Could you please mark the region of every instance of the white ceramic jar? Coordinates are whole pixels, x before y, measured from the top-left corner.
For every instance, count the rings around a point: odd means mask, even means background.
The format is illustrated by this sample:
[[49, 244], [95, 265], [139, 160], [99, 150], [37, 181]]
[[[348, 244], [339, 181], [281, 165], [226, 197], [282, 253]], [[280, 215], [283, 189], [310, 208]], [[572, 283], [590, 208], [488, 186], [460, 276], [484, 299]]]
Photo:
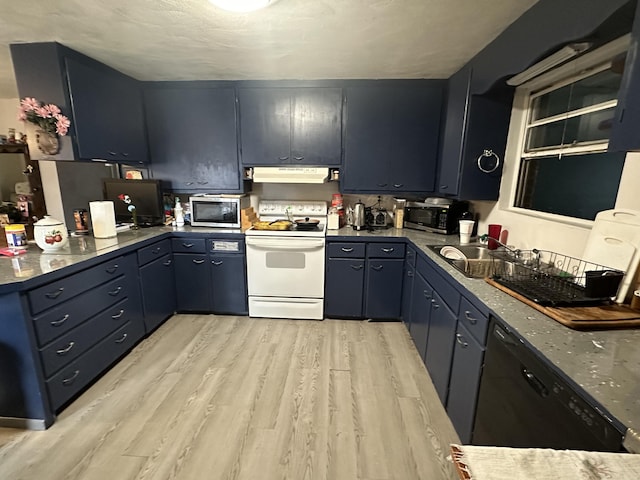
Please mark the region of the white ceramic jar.
[[38, 221], [34, 225], [34, 237], [37, 244], [40, 248], [46, 252], [54, 252], [63, 248], [68, 242], [68, 235], [66, 227], [64, 223], [45, 214], [44, 218]]

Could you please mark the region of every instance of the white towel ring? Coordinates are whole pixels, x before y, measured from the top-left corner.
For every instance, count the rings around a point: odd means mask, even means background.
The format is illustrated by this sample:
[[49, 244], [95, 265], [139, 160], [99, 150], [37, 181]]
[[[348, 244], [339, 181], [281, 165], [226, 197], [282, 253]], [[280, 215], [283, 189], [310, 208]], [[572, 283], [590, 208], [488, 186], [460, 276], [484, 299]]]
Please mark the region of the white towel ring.
[[[492, 173], [498, 169], [500, 165], [500, 159], [497, 154], [490, 149], [485, 149], [482, 154], [478, 157], [477, 161], [477, 165], [480, 171], [484, 173]], [[494, 167], [487, 169], [482, 166], [482, 162], [483, 158], [487, 158], [488, 157], [495, 157], [496, 161]]]

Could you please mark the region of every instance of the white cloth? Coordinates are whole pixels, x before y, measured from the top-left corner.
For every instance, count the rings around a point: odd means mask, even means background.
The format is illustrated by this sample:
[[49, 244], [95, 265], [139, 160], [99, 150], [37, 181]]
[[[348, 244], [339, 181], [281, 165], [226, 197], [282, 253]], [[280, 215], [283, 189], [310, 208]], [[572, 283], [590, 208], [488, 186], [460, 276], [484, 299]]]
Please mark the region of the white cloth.
[[640, 480], [640, 455], [621, 453], [590, 452], [586, 451], [473, 446], [451, 445], [453, 460], [457, 467], [461, 479], [470, 480], [625, 480]]

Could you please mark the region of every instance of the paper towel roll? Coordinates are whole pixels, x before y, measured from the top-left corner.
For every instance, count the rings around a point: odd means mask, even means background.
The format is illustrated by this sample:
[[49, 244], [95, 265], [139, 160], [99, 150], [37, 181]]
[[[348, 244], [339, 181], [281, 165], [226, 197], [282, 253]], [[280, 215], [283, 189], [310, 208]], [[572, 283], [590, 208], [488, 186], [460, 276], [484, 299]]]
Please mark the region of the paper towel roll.
[[117, 236], [114, 205], [112, 201], [95, 201], [89, 203], [93, 232], [95, 238], [111, 238]]

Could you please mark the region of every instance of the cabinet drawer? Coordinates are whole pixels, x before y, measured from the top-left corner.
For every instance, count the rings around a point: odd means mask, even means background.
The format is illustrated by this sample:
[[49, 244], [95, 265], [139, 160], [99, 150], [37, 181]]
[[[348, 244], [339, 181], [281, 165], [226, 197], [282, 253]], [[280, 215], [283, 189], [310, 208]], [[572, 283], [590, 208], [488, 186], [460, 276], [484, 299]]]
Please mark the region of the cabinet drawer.
[[365, 258], [365, 243], [333, 242], [332, 242], [327, 245], [327, 253], [328, 257], [333, 258]]
[[139, 267], [153, 260], [161, 257], [171, 252], [171, 248], [172, 246], [170, 241], [171, 240], [167, 239], [142, 248], [138, 250], [138, 261]]
[[405, 254], [405, 243], [367, 243], [367, 258], [404, 258]]
[[131, 278], [127, 277], [120, 277], [116, 279], [90, 291], [77, 296], [67, 302], [45, 312], [33, 320], [39, 346], [44, 346], [55, 338], [62, 335], [116, 302], [120, 301], [130, 294]]
[[416, 262], [416, 268], [421, 275], [430, 283], [433, 288], [452, 311], [457, 315], [459, 311], [460, 300], [461, 296], [457, 289], [444, 279], [432, 265], [426, 260], [423, 257], [419, 256]]
[[34, 289], [27, 293], [32, 314], [34, 315], [59, 304], [124, 273], [129, 265], [122, 256], [110, 261], [108, 261], [79, 273], [73, 275]]
[[174, 252], [179, 253], [206, 253], [205, 238], [192, 238], [187, 237], [183, 238], [172, 238], [172, 247]]
[[131, 320], [135, 320], [127, 304], [129, 300], [125, 299], [79, 326], [53, 342], [40, 352], [45, 376], [49, 377], [103, 339], [110, 333]]
[[488, 328], [488, 317], [482, 313], [464, 297], [461, 298], [460, 307], [459, 320], [481, 345], [486, 345], [486, 340]]
[[128, 323], [113, 333], [75, 360], [46, 382], [50, 398], [51, 408], [56, 411], [91, 382], [104, 370], [123, 354], [132, 348], [137, 340], [144, 334], [143, 322], [136, 320]]

